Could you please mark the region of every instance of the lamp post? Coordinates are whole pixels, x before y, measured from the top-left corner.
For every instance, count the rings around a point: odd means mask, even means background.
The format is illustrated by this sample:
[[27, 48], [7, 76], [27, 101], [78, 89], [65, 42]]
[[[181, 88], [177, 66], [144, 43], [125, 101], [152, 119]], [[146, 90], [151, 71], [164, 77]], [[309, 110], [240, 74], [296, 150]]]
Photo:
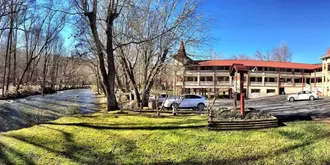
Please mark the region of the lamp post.
[[240, 111], [241, 115], [244, 115], [244, 107], [245, 109], [244, 100], [244, 73], [248, 73], [248, 69], [242, 64], [233, 64], [230, 70], [230, 75], [233, 76], [237, 73], [241, 74], [240, 75]]

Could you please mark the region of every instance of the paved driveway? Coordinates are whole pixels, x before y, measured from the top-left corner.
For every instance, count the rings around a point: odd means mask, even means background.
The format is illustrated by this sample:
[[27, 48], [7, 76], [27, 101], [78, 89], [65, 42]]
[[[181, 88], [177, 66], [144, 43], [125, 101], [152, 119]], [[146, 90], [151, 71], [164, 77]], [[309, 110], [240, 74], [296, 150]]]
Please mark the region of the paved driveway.
[[[312, 101], [301, 101], [289, 102], [286, 100], [286, 96], [275, 96], [271, 97], [268, 97], [253, 99], [246, 100], [246, 108], [252, 108], [262, 110], [276, 116], [280, 119], [284, 120], [311, 119], [311, 117], [330, 117], [330, 98], [327, 97]], [[233, 103], [233, 100], [225, 99], [218, 99], [215, 105], [217, 107], [232, 107]]]

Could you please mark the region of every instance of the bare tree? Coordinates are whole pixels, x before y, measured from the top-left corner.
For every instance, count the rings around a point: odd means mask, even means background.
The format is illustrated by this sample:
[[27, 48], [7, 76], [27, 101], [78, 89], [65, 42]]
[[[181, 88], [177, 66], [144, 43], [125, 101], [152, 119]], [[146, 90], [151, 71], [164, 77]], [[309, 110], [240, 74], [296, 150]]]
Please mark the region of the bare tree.
[[[40, 20], [39, 16], [34, 16], [30, 17], [26, 16], [26, 19], [29, 19], [29, 21], [26, 21], [23, 26], [25, 30], [25, 38], [26, 64], [24, 69], [21, 75], [18, 83], [16, 87], [16, 92], [18, 92], [23, 81], [24, 77], [31, 66], [36, 59], [39, 59], [37, 63], [34, 63], [33, 68], [39, 63], [40, 57], [46, 50], [51, 43], [56, 39], [60, 32], [63, 28], [65, 24], [65, 17], [63, 16], [58, 17], [58, 12], [54, 11], [50, 11]], [[32, 70], [31, 74], [34, 71]]]
[[[118, 107], [115, 95], [115, 72], [114, 53], [113, 40], [114, 22], [119, 15], [125, 2], [125, 1], [114, 0], [104, 1], [101, 2], [97, 0], [88, 1], [84, 0], [75, 0], [76, 8], [81, 12], [81, 16], [86, 19], [86, 21], [90, 29], [97, 52], [98, 61], [98, 65], [102, 81], [102, 85], [105, 90], [105, 94], [107, 98], [107, 107], [106, 111], [118, 109]], [[102, 27], [98, 26], [101, 24], [104, 24], [105, 42], [103, 42], [100, 36]], [[106, 6], [105, 10], [103, 6]]]
[[286, 43], [287, 42], [282, 42], [279, 46], [274, 49], [274, 51], [273, 55], [274, 61], [286, 62], [290, 62], [292, 59], [292, 55], [291, 51], [288, 47]]
[[252, 58], [244, 54], [240, 54], [238, 55], [232, 55], [230, 59], [241, 60], [249, 60]]
[[[166, 0], [161, 2], [150, 0], [146, 0], [139, 3], [132, 3], [129, 8], [124, 8], [125, 17], [120, 17], [117, 28], [118, 31], [115, 31], [116, 37], [116, 52], [129, 78], [135, 93], [139, 106], [145, 106], [149, 99], [150, 91], [154, 85], [156, 78], [166, 67], [171, 59], [171, 54], [177, 51], [177, 46], [180, 42], [180, 40], [185, 40], [187, 45], [192, 44], [203, 44], [205, 37], [205, 33], [209, 20], [198, 13], [199, 2], [193, 1], [186, 1], [182, 4], [177, 0]], [[135, 43], [132, 45], [126, 43], [128, 43]], [[141, 90], [139, 87], [141, 84]]]
[[287, 42], [282, 42], [278, 47], [274, 48], [272, 52], [271, 53], [268, 49], [266, 52], [266, 54], [262, 54], [258, 49], [255, 54], [255, 58], [260, 60], [271, 61], [288, 62], [290, 62], [292, 59], [292, 53], [290, 49], [288, 47], [286, 43]]

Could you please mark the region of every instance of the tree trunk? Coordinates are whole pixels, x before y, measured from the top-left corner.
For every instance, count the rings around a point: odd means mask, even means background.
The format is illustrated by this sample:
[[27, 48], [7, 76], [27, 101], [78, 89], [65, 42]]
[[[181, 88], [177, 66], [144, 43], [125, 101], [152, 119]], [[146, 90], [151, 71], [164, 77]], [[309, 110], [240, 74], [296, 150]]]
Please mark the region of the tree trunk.
[[48, 53], [47, 50], [44, 58], [43, 73], [42, 89], [42, 94], [44, 95], [45, 94], [46, 86], [46, 81], [47, 67], [47, 59]]
[[16, 86], [17, 80], [17, 30], [18, 32], [17, 27], [17, 22], [16, 24], [16, 28], [14, 33], [14, 37], [13, 52], [14, 59], [13, 66], [14, 64], [13, 69], [13, 86]]
[[[115, 95], [115, 66], [114, 59], [113, 40], [113, 25], [114, 17], [113, 13], [108, 13], [109, 15], [107, 28], [106, 32], [107, 36], [107, 53], [108, 71], [108, 98], [111, 100], [107, 100], [108, 102], [108, 107], [107, 105], [108, 110], [118, 109], [118, 107]], [[112, 11], [107, 11], [110, 12]]]

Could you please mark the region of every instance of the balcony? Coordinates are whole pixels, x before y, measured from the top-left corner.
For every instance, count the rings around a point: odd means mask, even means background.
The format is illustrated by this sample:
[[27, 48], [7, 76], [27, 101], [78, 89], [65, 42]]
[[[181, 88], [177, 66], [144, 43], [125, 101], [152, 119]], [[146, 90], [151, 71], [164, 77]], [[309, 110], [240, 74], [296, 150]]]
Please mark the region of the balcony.
[[280, 72], [280, 76], [283, 77], [292, 77], [293, 76], [292, 72]]
[[186, 80], [185, 85], [190, 85], [194, 86], [197, 85], [195, 86], [199, 85], [198, 82], [199, 81], [187, 81]]
[[294, 86], [297, 87], [302, 87], [303, 85], [303, 83], [295, 83]]
[[276, 82], [265, 82], [265, 86], [277, 86], [279, 84]]
[[214, 85], [213, 81], [202, 81], [201, 80], [200, 85], [210, 86], [213, 86]]
[[293, 86], [293, 83], [289, 82], [285, 83], [280, 83], [280, 86]]
[[185, 70], [185, 75], [198, 75], [199, 71], [198, 73], [198, 70], [187, 70], [186, 72]]
[[261, 82], [250, 82], [250, 86], [262, 86], [263, 83]]
[[230, 83], [229, 81], [217, 81], [217, 85], [219, 86], [226, 85], [226, 86], [231, 84]]
[[214, 75], [214, 71], [212, 70], [200, 70], [200, 72], [199, 70], [200, 74], [204, 76], [205, 75]]

